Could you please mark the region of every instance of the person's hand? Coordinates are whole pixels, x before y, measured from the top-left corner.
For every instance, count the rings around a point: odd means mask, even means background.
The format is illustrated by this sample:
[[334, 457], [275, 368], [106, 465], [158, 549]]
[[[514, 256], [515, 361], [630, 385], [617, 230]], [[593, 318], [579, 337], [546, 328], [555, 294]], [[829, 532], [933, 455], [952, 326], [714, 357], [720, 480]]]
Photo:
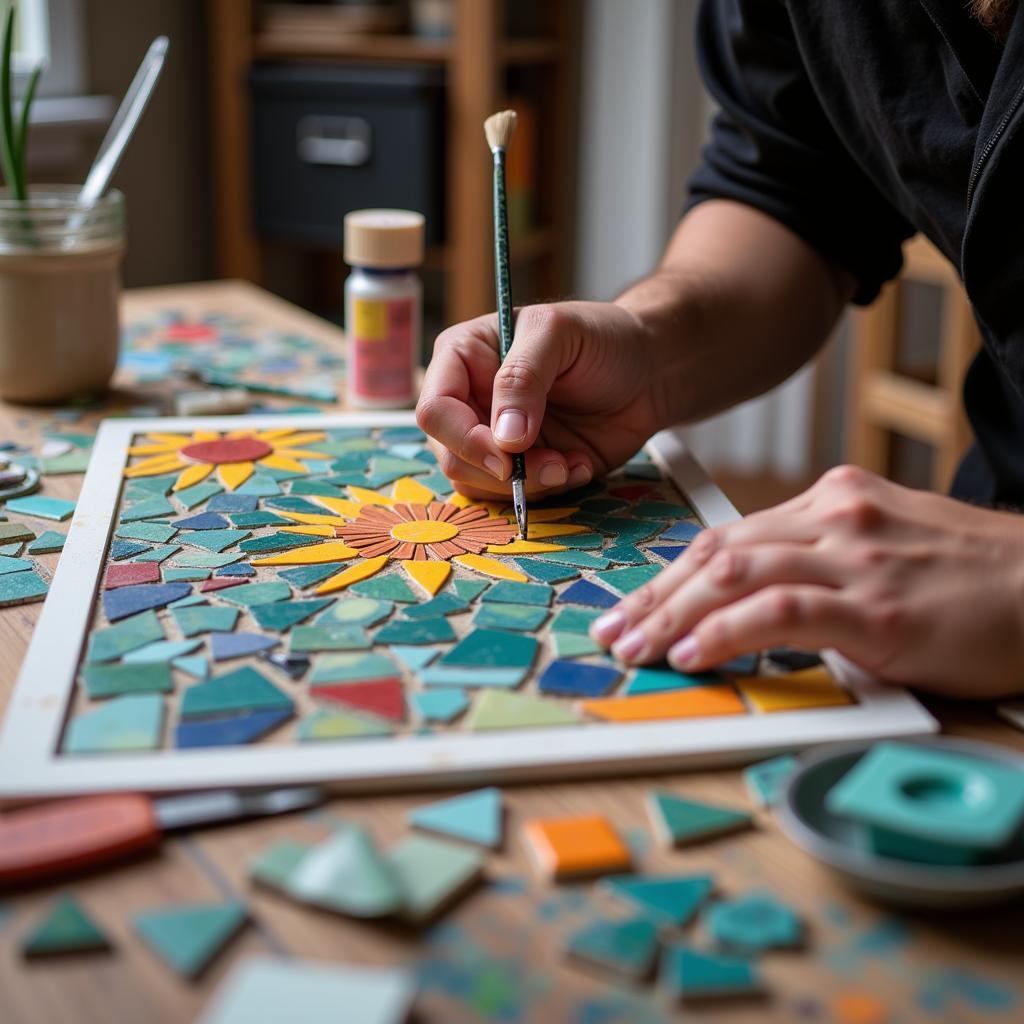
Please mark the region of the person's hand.
[[510, 494], [511, 453], [526, 451], [526, 492], [531, 498], [580, 486], [627, 460], [662, 426], [657, 367], [649, 352], [650, 340], [638, 318], [613, 303], [569, 302], [522, 308], [516, 317], [514, 341], [505, 363], [500, 363], [496, 315], [489, 315], [451, 327], [438, 336], [417, 407], [417, 422], [430, 437], [440, 468], [462, 494], [479, 498], [498, 498]]
[[853, 466], [832, 470], [805, 493], [784, 504], [720, 528], [702, 531], [688, 550], [669, 567], [594, 623], [591, 635], [624, 662], [641, 665], [666, 657], [675, 668], [686, 671], [706, 669], [745, 653], [787, 643], [806, 649], [834, 648], [879, 678], [957, 696], [994, 697], [1024, 690], [1024, 517], [969, 506], [945, 497], [906, 489]]

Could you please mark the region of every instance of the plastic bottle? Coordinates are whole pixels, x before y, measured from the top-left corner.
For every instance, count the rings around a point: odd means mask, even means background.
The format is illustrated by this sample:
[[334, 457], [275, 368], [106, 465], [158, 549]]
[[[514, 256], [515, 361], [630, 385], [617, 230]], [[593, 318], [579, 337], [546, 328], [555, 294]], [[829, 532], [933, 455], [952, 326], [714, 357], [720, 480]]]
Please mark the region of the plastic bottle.
[[344, 217], [344, 257], [351, 270], [345, 284], [345, 323], [349, 346], [347, 374], [347, 399], [350, 407], [376, 409], [411, 407], [416, 397], [415, 378], [420, 361], [422, 324], [422, 287], [416, 268], [422, 263], [424, 250], [424, 215], [404, 210], [372, 209], [351, 212]]

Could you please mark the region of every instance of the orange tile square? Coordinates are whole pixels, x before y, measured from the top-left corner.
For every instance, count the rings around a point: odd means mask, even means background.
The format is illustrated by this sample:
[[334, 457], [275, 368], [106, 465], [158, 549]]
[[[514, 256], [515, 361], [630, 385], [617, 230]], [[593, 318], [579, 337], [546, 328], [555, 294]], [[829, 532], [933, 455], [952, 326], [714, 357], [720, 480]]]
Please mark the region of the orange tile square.
[[725, 684], [631, 697], [599, 699], [582, 702], [582, 708], [588, 713], [596, 717], [615, 722], [629, 722], [666, 719], [744, 714], [747, 709], [733, 687]]
[[608, 872], [628, 870], [631, 865], [631, 852], [608, 820], [600, 814], [556, 819], [532, 819], [524, 824], [524, 834], [535, 862], [546, 876], [562, 879], [600, 875]]
[[746, 677], [735, 680], [738, 686], [756, 710], [765, 713], [846, 705], [853, 702], [847, 691], [840, 687], [824, 667], [818, 666], [778, 676]]

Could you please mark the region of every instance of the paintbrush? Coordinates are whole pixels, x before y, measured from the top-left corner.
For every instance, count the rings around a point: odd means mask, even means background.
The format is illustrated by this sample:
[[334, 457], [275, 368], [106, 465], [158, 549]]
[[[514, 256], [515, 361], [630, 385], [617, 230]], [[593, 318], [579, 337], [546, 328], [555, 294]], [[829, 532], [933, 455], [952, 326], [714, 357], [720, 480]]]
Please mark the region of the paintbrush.
[[[495, 270], [499, 328], [500, 356], [504, 362], [512, 343], [512, 312], [506, 188], [505, 181], [505, 154], [516, 125], [516, 113], [510, 109], [490, 115], [484, 123], [485, 136], [493, 157], [493, 202], [495, 253]], [[512, 454], [512, 473], [511, 478], [514, 510], [522, 540], [527, 538], [528, 522], [525, 498], [525, 453]]]

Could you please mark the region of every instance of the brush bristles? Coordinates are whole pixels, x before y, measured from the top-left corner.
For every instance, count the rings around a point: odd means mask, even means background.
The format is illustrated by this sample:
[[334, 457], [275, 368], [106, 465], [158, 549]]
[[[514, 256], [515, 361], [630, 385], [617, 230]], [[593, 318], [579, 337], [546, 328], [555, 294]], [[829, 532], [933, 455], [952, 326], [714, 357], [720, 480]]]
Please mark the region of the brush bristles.
[[499, 149], [507, 149], [515, 129], [517, 117], [515, 110], [506, 110], [494, 114], [487, 118], [483, 125], [488, 145], [493, 152]]

